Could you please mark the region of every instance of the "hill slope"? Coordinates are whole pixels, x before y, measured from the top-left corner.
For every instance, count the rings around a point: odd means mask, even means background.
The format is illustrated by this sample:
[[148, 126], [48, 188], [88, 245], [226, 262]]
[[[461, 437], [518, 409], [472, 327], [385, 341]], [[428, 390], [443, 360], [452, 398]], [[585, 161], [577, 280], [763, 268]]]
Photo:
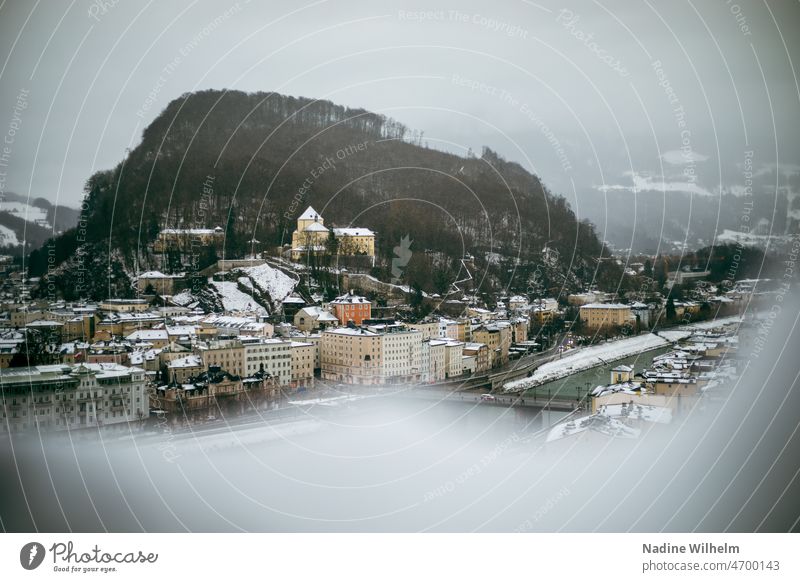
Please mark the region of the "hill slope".
[[[323, 214], [327, 224], [366, 226], [376, 231], [379, 265], [387, 265], [403, 235], [411, 237], [416, 256], [436, 257], [446, 271], [467, 252], [500, 272], [507, 262], [523, 264], [511, 286], [526, 288], [529, 262], [539, 260], [544, 245], [557, 250], [567, 283], [592, 278], [603, 248], [589, 223], [579, 223], [563, 198], [550, 194], [535, 175], [485, 149], [481, 157], [463, 157], [423, 147], [422, 140], [396, 121], [362, 110], [352, 110], [329, 102], [264, 93], [205, 91], [184, 95], [171, 103], [144, 132], [142, 141], [116, 168], [93, 175], [87, 182], [89, 216], [85, 232], [68, 231], [57, 239], [56, 263], [63, 265], [49, 274], [63, 291], [74, 290], [75, 255], [81, 252], [103, 270], [104, 278], [90, 277], [80, 294], [96, 297], [131, 293], [126, 273], [153, 268], [165, 268], [164, 257], [152, 254], [147, 248], [162, 227], [222, 227], [226, 230], [225, 257], [237, 257], [249, 250], [248, 240], [257, 239], [262, 245], [275, 246], [288, 243], [298, 215], [310, 204]], [[47, 263], [42, 252], [31, 254], [31, 274], [43, 274]], [[415, 278], [424, 283], [431, 273], [417, 264]]]
[[3, 193], [0, 203], [0, 252], [16, 255], [23, 254], [23, 240], [27, 247], [35, 249], [41, 246], [51, 237], [55, 234], [59, 234], [75, 226], [78, 221], [79, 210], [64, 206], [52, 204], [44, 198], [38, 198], [28, 201], [27, 197], [21, 196], [11, 192]]

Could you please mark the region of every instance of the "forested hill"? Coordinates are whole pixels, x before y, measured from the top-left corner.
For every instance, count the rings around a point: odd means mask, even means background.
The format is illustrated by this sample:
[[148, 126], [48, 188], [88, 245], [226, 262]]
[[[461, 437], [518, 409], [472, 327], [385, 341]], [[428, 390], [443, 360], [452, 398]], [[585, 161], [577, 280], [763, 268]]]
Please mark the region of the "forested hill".
[[[423, 137], [385, 116], [315, 100], [268, 93], [249, 94], [235, 91], [202, 91], [177, 98], [145, 129], [141, 143], [114, 169], [96, 173], [87, 180], [88, 220], [84, 231], [70, 230], [55, 241], [57, 263], [73, 258], [81, 244], [85, 255], [104, 263], [104, 274], [119, 278], [94, 290], [90, 294], [125, 293], [125, 272], [163, 267], [162, 258], [149, 253], [148, 245], [164, 227], [223, 227], [226, 231], [225, 255], [231, 257], [247, 252], [251, 238], [272, 246], [288, 243], [298, 215], [310, 204], [323, 214], [326, 224], [364, 226], [376, 230], [379, 256], [388, 260], [403, 235], [414, 240], [414, 249], [457, 259], [464, 255], [520, 257], [523, 263], [540, 259], [542, 247], [549, 242], [571, 266], [570, 278], [591, 277], [603, 248], [589, 223], [579, 223], [563, 198], [550, 194], [535, 175], [485, 149], [480, 156], [462, 157], [428, 148]], [[47, 266], [42, 252], [32, 254], [30, 263], [33, 276]], [[69, 267], [50, 273], [65, 277]]]

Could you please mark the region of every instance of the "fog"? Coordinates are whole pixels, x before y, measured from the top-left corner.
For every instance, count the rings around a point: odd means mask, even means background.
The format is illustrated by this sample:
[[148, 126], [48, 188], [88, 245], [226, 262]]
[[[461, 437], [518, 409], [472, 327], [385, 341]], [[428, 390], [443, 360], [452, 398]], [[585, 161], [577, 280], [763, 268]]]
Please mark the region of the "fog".
[[719, 399], [700, 399], [695, 407], [676, 417], [668, 428], [644, 428], [641, 438], [544, 443], [540, 436], [562, 414], [484, 405], [471, 394], [458, 401], [414, 398], [402, 386], [358, 395], [335, 407], [316, 406], [276, 416], [237, 418], [180, 430], [163, 425], [158, 433], [63, 433], [4, 441], [0, 516], [7, 531], [271, 531], [346, 532], [431, 531], [436, 532], [513, 531], [786, 531], [798, 528], [798, 453], [797, 310], [787, 302], [763, 328], [764, 348], [745, 354], [745, 371]]

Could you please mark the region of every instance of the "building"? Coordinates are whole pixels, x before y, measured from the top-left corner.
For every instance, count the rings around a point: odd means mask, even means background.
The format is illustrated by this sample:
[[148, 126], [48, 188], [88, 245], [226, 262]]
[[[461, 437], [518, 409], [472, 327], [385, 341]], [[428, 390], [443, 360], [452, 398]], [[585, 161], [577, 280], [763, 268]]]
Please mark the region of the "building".
[[96, 330], [93, 338], [95, 341], [109, 339], [112, 337], [126, 336], [137, 330], [146, 329], [150, 329], [164, 322], [164, 317], [158, 313], [146, 312], [126, 312], [122, 313], [112, 313], [96, 325]]
[[465, 343], [453, 340], [448, 340], [445, 345], [445, 378], [452, 378], [460, 376], [463, 374], [463, 352], [464, 344]]
[[64, 430], [115, 424], [141, 420], [149, 415], [149, 407], [145, 391], [145, 374], [143, 369], [115, 364], [80, 364], [71, 366], [65, 365], [56, 365], [6, 369], [0, 370], [0, 383], [3, 392], [2, 411], [3, 420], [12, 432], [35, 429], [44, 430]]
[[471, 342], [464, 344], [463, 353], [466, 356], [473, 356], [475, 359], [475, 372], [478, 373], [488, 371], [490, 368], [490, 359], [488, 346], [482, 343]]
[[634, 370], [632, 366], [621, 364], [611, 369], [610, 373], [611, 379], [611, 384], [616, 384], [630, 382], [633, 380]]
[[528, 318], [522, 317], [516, 317], [510, 320], [512, 331], [512, 343], [522, 343], [528, 341], [528, 332], [530, 327]]
[[421, 332], [423, 341], [429, 340], [433, 338], [439, 338], [439, 321], [424, 321], [418, 323], [408, 324], [409, 328], [417, 330]]
[[650, 327], [650, 320], [651, 310], [649, 305], [640, 302], [636, 302], [631, 305], [631, 312], [638, 322], [640, 329], [645, 329]]
[[[447, 340], [432, 339], [423, 343], [423, 352], [427, 352], [427, 381], [432, 382], [438, 382], [443, 380], [447, 377], [446, 350]], [[423, 364], [423, 375], [425, 375], [425, 364]]]
[[588, 304], [602, 302], [608, 300], [608, 294], [598, 291], [591, 291], [591, 292], [572, 294], [568, 295], [567, 300], [568, 304], [572, 306], [583, 306]]
[[201, 337], [212, 338], [215, 336], [226, 337], [249, 336], [272, 337], [274, 334], [274, 326], [268, 322], [258, 321], [253, 317], [245, 316], [219, 315], [212, 315], [205, 318], [197, 324], [197, 335]]
[[278, 397], [280, 393], [276, 379], [265, 374], [243, 379], [228, 373], [216, 367], [212, 367], [190, 383], [172, 383], [160, 386], [150, 395], [150, 407], [158, 414], [168, 414], [169, 418], [189, 421], [200, 418], [215, 417], [218, 410], [239, 412]]
[[338, 328], [325, 330], [321, 334], [321, 377], [325, 380], [344, 383], [368, 385], [383, 383], [382, 360], [382, 342], [381, 334], [358, 328]]
[[706, 278], [710, 275], [710, 271], [705, 270], [701, 271], [675, 271], [668, 274], [666, 285], [670, 289], [674, 284], [681, 285], [693, 280], [701, 280]]
[[330, 304], [334, 310], [334, 314], [341, 325], [346, 325], [351, 322], [357, 326], [362, 324], [363, 320], [371, 318], [371, 302], [364, 297], [356, 295], [352, 292], [336, 298]]
[[292, 341], [290, 350], [291, 354], [291, 380], [289, 385], [294, 388], [303, 387], [313, 387], [314, 381], [315, 357], [316, 347], [313, 343]]
[[164, 253], [168, 251], [173, 250], [183, 253], [191, 252], [193, 249], [199, 252], [200, 248], [221, 244], [224, 239], [224, 230], [218, 226], [214, 228], [201, 228], [179, 229], [170, 228], [161, 230], [153, 244], [153, 251], [156, 253]]
[[473, 342], [484, 344], [487, 346], [489, 355], [489, 364], [492, 369], [509, 363], [509, 353], [512, 337], [510, 324], [490, 323], [475, 328], [472, 333], [472, 338]]
[[336, 326], [340, 323], [336, 316], [324, 309], [318, 306], [309, 306], [301, 309], [296, 312], [293, 319], [295, 327], [304, 332], [310, 332], [325, 328], [329, 326]]
[[296, 229], [293, 233], [291, 254], [293, 260], [298, 260], [308, 253], [322, 253], [329, 252], [329, 242], [332, 235], [336, 243], [336, 253], [343, 255], [361, 255], [375, 257], [375, 233], [366, 228], [353, 227], [328, 229], [324, 224], [324, 218], [310, 206], [298, 217]]
[[323, 379], [350, 384], [375, 384], [417, 382], [423, 378], [423, 359], [422, 332], [397, 324], [386, 325], [382, 324], [365, 328], [346, 327], [322, 332], [321, 358], [321, 374]]
[[240, 341], [243, 347], [244, 366], [242, 375], [248, 377], [260, 372], [264, 372], [276, 378], [280, 386], [285, 386], [290, 384], [292, 372], [292, 363], [291, 342], [278, 339], [271, 339], [252, 337], [240, 337]]
[[186, 356], [172, 359], [167, 365], [169, 381], [177, 383], [186, 383], [192, 378], [198, 377], [206, 370], [201, 359], [197, 354], [191, 354]]
[[133, 343], [146, 343], [152, 345], [152, 347], [159, 349], [166, 347], [170, 342], [168, 331], [165, 329], [144, 329], [142, 330], [135, 331], [125, 337], [126, 340]]
[[527, 296], [516, 295], [509, 298], [508, 303], [508, 308], [513, 311], [518, 310], [526, 310], [529, 304]]
[[201, 357], [206, 369], [214, 367], [224, 370], [233, 375], [241, 377], [245, 375], [244, 348], [242, 342], [236, 339], [230, 339], [226, 340], [215, 340], [202, 344], [198, 344], [195, 348], [196, 353]]
[[143, 312], [148, 310], [149, 304], [145, 299], [109, 299], [100, 303], [99, 308], [100, 310], [109, 312], [122, 313]]
[[139, 293], [147, 293], [151, 288], [154, 293], [160, 295], [172, 295], [176, 292], [178, 285], [184, 281], [185, 274], [181, 273], [176, 275], [167, 275], [159, 271], [149, 271], [141, 274], [137, 277], [136, 284]]
[[617, 327], [629, 324], [635, 324], [635, 316], [632, 316], [630, 305], [607, 303], [590, 303], [580, 307], [580, 318], [585, 324], [590, 329], [598, 330], [604, 327]]
[[406, 383], [420, 381], [422, 372], [422, 335], [420, 331], [397, 325], [383, 327], [382, 342], [382, 369], [383, 381], [389, 383]]

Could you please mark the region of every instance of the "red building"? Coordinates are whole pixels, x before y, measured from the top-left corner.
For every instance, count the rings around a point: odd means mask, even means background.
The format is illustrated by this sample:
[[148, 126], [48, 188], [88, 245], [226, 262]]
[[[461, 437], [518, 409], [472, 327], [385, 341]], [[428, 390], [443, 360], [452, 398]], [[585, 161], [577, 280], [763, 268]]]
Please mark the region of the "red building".
[[351, 321], [356, 325], [361, 325], [362, 321], [371, 318], [371, 302], [364, 297], [356, 295], [352, 291], [348, 294], [342, 295], [331, 302], [335, 315], [341, 324], [344, 325]]

